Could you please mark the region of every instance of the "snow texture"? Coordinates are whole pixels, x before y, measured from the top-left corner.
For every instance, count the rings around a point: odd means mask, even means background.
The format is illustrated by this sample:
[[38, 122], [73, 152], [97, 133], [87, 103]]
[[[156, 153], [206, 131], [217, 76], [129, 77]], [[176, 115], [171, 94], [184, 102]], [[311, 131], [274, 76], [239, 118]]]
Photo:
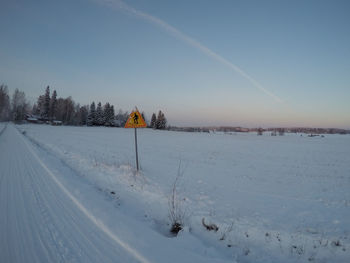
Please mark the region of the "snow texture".
[[[220, 262], [348, 262], [350, 258], [349, 234], [350, 230], [350, 137], [346, 135], [329, 135], [311, 138], [300, 134], [287, 134], [283, 136], [259, 136], [255, 134], [193, 133], [172, 132], [147, 129], [138, 129], [139, 154], [141, 169], [139, 173], [135, 171], [134, 135], [132, 129], [97, 127], [56, 127], [45, 125], [10, 125], [1, 133], [6, 124], [0, 123], [0, 211], [5, 212], [0, 214], [0, 262]], [[175, 237], [169, 233], [168, 202], [179, 169], [182, 173], [176, 192], [178, 200], [185, 214], [185, 228]], [[207, 223], [219, 226], [219, 231], [207, 231], [202, 224], [203, 217]]]

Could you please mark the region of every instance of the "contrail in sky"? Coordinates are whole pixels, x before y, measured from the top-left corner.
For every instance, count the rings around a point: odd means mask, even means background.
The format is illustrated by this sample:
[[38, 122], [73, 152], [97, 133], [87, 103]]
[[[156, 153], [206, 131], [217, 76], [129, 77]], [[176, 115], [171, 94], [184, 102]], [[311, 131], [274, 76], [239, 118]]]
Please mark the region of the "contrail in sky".
[[230, 68], [245, 78], [250, 82], [257, 88], [277, 101], [282, 104], [283, 100], [271, 92], [266, 89], [258, 82], [244, 71], [237, 66], [213, 51], [193, 38], [185, 34], [179, 30], [160, 19], [156, 17], [136, 9], [119, 0], [93, 0], [96, 2], [102, 3], [114, 8], [116, 8], [124, 10], [131, 14], [143, 19], [163, 29], [167, 32], [191, 46], [202, 52], [206, 55]]

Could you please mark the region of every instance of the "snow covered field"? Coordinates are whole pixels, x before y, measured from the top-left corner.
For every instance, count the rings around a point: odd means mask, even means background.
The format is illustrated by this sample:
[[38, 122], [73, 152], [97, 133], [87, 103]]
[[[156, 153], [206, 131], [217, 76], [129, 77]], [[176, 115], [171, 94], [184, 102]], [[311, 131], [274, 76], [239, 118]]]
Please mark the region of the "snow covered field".
[[[276, 137], [252, 134], [226, 134], [188, 133], [138, 129], [139, 153], [141, 171], [138, 175], [135, 170], [134, 129], [94, 127], [58, 127], [43, 125], [18, 125], [19, 129], [44, 163], [56, 174], [59, 181], [102, 222], [115, 230], [118, 224], [112, 224], [114, 216], [141, 237], [137, 241], [129, 235], [120, 236], [130, 243], [135, 243], [151, 262], [163, 262], [168, 257], [167, 262], [215, 262], [291, 262], [350, 262], [350, 135], [329, 135], [311, 138], [301, 134], [288, 134]], [[185, 214], [185, 228], [176, 238], [169, 234], [168, 201], [179, 169], [181, 175], [177, 189], [178, 202]], [[200, 222], [204, 217], [206, 223], [214, 223], [219, 227], [219, 231], [207, 231]], [[103, 209], [102, 201], [96, 202], [96, 195], [102, 197], [103, 201], [113, 204], [112, 209]], [[142, 240], [149, 243], [146, 247], [153, 247], [152, 252], [142, 247]]]

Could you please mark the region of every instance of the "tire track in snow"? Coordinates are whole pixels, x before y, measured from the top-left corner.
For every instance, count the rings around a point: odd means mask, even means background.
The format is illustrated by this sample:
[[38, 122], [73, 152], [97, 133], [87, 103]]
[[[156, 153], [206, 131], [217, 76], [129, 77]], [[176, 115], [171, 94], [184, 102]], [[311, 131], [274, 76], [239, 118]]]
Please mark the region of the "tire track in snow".
[[[52, 239], [56, 241], [55, 245], [56, 249], [56, 251], [59, 251], [56, 256], [58, 259], [59, 257], [61, 261], [64, 261], [69, 253], [69, 249], [68, 246], [66, 247], [63, 246], [64, 242], [62, 242], [63, 239], [60, 234], [55, 228], [54, 224], [52, 222], [48, 211], [47, 208], [44, 203], [45, 203], [38, 190], [34, 190], [33, 193], [34, 197], [36, 201], [36, 204], [40, 210], [40, 214], [42, 215], [44, 222], [45, 226], [47, 226], [47, 228]], [[32, 189], [35, 189], [33, 183], [32, 185]]]
[[7, 123], [2, 130], [0, 132], [0, 136], [1, 136], [7, 127]]
[[142, 263], [152, 263], [143, 256], [137, 251], [114, 234], [106, 225], [93, 215], [73, 196], [67, 189], [55, 176], [47, 166], [42, 161], [34, 151], [32, 148], [19, 132], [16, 129], [16, 131], [21, 139], [25, 144], [28, 149], [38, 162], [50, 176], [53, 180], [59, 187], [79, 209], [84, 215], [102, 231], [120, 246], [137, 260]]
[[[6, 124], [0, 132], [0, 136], [3, 134], [6, 129], [8, 124]], [[4, 174], [1, 178], [0, 176], [0, 186], [1, 186], [3, 179], [5, 176]]]

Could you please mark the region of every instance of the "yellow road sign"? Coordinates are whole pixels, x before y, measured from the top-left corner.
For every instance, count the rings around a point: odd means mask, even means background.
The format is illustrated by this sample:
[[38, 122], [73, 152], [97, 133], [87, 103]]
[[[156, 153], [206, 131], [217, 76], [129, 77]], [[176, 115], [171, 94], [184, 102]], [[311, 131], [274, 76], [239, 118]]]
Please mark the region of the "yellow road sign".
[[125, 125], [125, 128], [142, 128], [147, 127], [147, 125], [145, 121], [142, 117], [138, 110], [132, 111]]

